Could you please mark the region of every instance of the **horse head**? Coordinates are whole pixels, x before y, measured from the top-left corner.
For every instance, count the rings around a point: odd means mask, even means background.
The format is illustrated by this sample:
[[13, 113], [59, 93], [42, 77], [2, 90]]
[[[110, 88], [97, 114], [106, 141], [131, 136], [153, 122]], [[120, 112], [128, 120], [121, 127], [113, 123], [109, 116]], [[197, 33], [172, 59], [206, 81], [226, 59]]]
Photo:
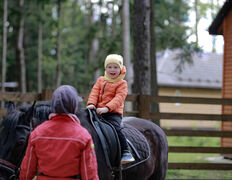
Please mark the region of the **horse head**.
[[17, 110], [12, 102], [9, 102], [7, 108], [7, 115], [3, 118], [2, 125], [2, 130], [0, 136], [0, 179], [3, 180], [16, 179], [17, 176], [19, 172], [19, 168], [22, 160], [23, 159], [25, 150], [27, 146], [27, 140], [31, 131], [31, 126], [30, 126], [33, 113], [34, 106], [35, 102], [31, 107], [31, 105], [25, 106], [19, 110]]

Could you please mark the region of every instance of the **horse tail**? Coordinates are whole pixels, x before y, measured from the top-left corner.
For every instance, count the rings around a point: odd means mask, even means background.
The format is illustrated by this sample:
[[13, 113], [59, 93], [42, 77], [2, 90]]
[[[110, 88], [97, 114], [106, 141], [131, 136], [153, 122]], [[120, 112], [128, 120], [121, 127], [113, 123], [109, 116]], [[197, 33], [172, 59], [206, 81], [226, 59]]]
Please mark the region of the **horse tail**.
[[155, 159], [155, 169], [152, 175], [149, 179], [152, 180], [165, 180], [166, 174], [168, 167], [168, 144], [166, 136], [162, 129], [158, 126], [155, 124], [153, 122], [151, 127], [144, 132], [145, 135], [150, 141], [153, 145], [154, 149], [153, 150], [156, 158]]

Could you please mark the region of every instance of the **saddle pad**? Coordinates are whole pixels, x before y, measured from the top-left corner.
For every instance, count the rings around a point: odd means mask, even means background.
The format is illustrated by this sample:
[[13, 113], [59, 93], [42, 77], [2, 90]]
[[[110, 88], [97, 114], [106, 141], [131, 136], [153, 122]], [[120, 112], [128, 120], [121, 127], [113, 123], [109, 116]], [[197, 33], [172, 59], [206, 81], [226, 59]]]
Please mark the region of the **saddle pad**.
[[[123, 170], [130, 168], [139, 164], [145, 161], [149, 158], [150, 154], [150, 148], [146, 138], [142, 133], [132, 126], [125, 123], [124, 122], [124, 126], [122, 130], [122, 131], [125, 135], [128, 140], [132, 143], [134, 147], [137, 151], [137, 152], [133, 150], [133, 148], [129, 145], [131, 153], [132, 153], [134, 158], [135, 158], [135, 161], [131, 163], [125, 164], [122, 167]], [[129, 142], [128, 144], [130, 144]], [[137, 154], [138, 152], [138, 156]]]

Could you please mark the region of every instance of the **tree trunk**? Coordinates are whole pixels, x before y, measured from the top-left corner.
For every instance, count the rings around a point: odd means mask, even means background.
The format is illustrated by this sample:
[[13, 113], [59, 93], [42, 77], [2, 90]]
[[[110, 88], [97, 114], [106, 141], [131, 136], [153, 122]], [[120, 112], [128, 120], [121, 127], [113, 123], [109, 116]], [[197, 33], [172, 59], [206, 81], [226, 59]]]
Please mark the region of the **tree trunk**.
[[2, 53], [2, 73], [1, 90], [3, 92], [5, 92], [5, 88], [4, 86], [6, 79], [6, 61], [7, 45], [7, 5], [8, 1], [6, 0], [4, 0], [4, 4], [3, 21], [3, 36]]
[[[91, 46], [89, 47], [91, 47], [89, 53], [89, 61], [87, 65], [87, 67], [89, 63], [92, 64], [97, 63], [96, 60], [97, 53], [99, 49], [99, 42], [98, 37], [94, 37], [91, 42]], [[89, 6], [90, 6], [89, 11], [89, 25], [91, 26], [95, 23], [94, 18], [94, 14], [91, 0], [89, 3], [90, 3]]]
[[[158, 85], [157, 81], [156, 58], [156, 48], [155, 44], [156, 41], [154, 29], [155, 25], [154, 6], [154, 1], [152, 0], [150, 0], [151, 13], [150, 16], [150, 27], [151, 45], [150, 53], [151, 59], [151, 95], [154, 96], [158, 96]], [[159, 112], [159, 104], [157, 103], [152, 103], [151, 108], [151, 112]], [[158, 125], [160, 125], [160, 120], [158, 119], [151, 119]]]
[[[20, 18], [19, 28], [18, 41], [18, 47], [17, 45], [19, 52], [21, 75], [20, 78], [21, 76], [21, 92], [24, 93], [26, 92], [26, 73], [25, 60], [24, 47], [23, 43], [24, 37], [24, 21], [25, 21], [23, 12], [21, 11]], [[24, 6], [24, 0], [20, 0], [20, 5], [19, 3], [20, 9], [22, 10]]]
[[117, 27], [116, 22], [116, 16], [115, 12], [114, 7], [116, 3], [116, 0], [113, 0], [112, 3], [112, 20], [111, 29], [111, 33], [112, 37], [114, 37], [116, 33], [117, 29], [116, 31], [116, 25]]
[[[5, 92], [5, 87], [4, 85], [6, 81], [6, 61], [7, 45], [7, 2], [8, 4], [7, 0], [4, 0], [3, 18], [3, 34], [2, 55], [2, 72], [1, 89], [2, 93]], [[4, 102], [1, 102], [1, 108], [5, 107], [4, 106]]]
[[126, 77], [125, 77], [128, 83], [128, 93], [130, 94], [132, 93], [133, 75], [133, 69], [131, 61], [130, 50], [130, 13], [129, 4], [129, 0], [123, 0], [123, 14], [122, 18], [123, 30], [123, 51], [124, 63], [127, 69], [127, 73]]
[[150, 95], [150, 81], [151, 83], [150, 62], [151, 57], [150, 52], [151, 54], [150, 47], [151, 42], [150, 31], [150, 0], [135, 0], [134, 3], [133, 9], [134, 13], [133, 19], [134, 41], [134, 75], [134, 85], [133, 89], [134, 93], [141, 94], [145, 94]]
[[59, 87], [61, 84], [61, 12], [62, 14], [61, 0], [58, 0], [58, 21], [57, 36], [57, 53], [56, 51], [57, 58], [57, 62], [56, 77], [57, 78], [56, 81], [56, 87]]
[[[219, 7], [219, 0], [216, 1], [216, 4], [214, 4], [214, 0], [211, 0], [210, 3], [211, 9], [212, 7], [211, 12], [211, 17], [213, 20], [216, 15], [219, 9], [216, 7]], [[214, 52], [215, 54], [216, 50], [216, 35], [213, 35], [212, 38], [212, 52]]]
[[199, 15], [200, 17], [199, 12], [199, 7], [198, 0], [195, 0], [194, 3], [195, 17], [195, 30], [196, 42], [197, 48], [199, 44], [199, 42], [198, 37], [199, 39], [198, 34], [198, 26], [200, 19]]
[[[42, 27], [42, 23], [41, 19], [39, 19], [38, 30], [38, 64], [37, 79], [37, 83], [38, 83], [37, 87], [38, 93], [41, 93], [42, 91], [42, 75], [41, 70], [42, 72], [42, 65], [41, 67], [42, 61], [42, 35], [43, 31]], [[39, 4], [39, 11], [40, 13], [42, 9], [42, 5], [40, 2]]]
[[[98, 33], [96, 33], [94, 38], [92, 39], [89, 54], [89, 62], [85, 65], [88, 66], [90, 64], [97, 64], [99, 63], [96, 57], [97, 57], [97, 54], [99, 50], [99, 42]], [[94, 17], [95, 16], [94, 13], [92, 3], [90, 0], [89, 8], [90, 6], [89, 11], [89, 23], [90, 27], [91, 25], [92, 27], [95, 22]], [[93, 76], [94, 82], [95, 82], [100, 75], [100, 71], [98, 70], [96, 70], [93, 75], [94, 77]], [[101, 6], [99, 8], [101, 13]], [[86, 69], [87, 71], [87, 68]]]

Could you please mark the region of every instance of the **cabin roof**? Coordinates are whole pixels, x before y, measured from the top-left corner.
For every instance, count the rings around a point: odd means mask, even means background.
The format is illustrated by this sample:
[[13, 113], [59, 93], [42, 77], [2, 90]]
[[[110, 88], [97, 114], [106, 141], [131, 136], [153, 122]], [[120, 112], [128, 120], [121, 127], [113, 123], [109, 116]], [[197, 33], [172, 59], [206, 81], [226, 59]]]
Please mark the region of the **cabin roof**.
[[205, 53], [197, 54], [193, 55], [193, 63], [191, 64], [185, 63], [182, 72], [176, 71], [176, 68], [179, 62], [178, 60], [175, 60], [175, 58], [179, 52], [178, 50], [173, 51], [169, 50], [165, 50], [167, 51], [157, 53], [157, 75], [158, 85], [160, 86], [177, 87], [196, 88], [217, 89], [221, 89], [222, 85], [223, 55], [215, 53]]

